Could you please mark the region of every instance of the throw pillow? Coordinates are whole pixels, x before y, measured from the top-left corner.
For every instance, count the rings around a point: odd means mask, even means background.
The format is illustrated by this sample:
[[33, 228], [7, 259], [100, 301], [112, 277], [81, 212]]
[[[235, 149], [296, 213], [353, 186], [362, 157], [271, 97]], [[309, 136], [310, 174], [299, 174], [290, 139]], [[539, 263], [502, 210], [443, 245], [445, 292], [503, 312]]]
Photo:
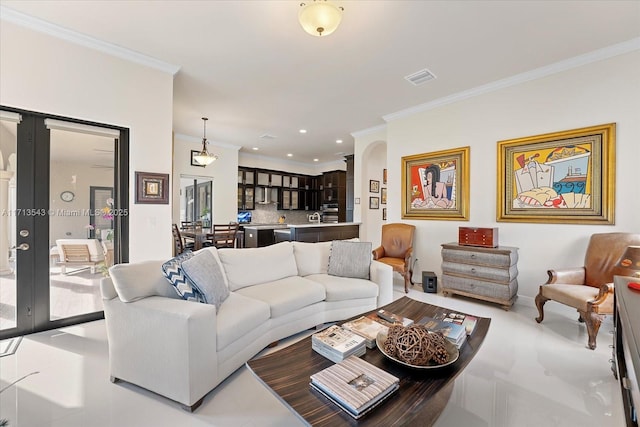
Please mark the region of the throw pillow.
[[185, 275], [182, 269], [182, 263], [194, 256], [191, 251], [187, 251], [162, 264], [162, 270], [165, 276], [180, 297], [186, 300], [191, 301], [204, 302], [204, 298], [201, 293], [190, 281]]
[[194, 256], [187, 260], [183, 261], [182, 268], [186, 276], [194, 286], [198, 288], [202, 293], [206, 303], [215, 305], [217, 313], [220, 306], [230, 294], [229, 290], [224, 282], [224, 276], [219, 264], [212, 253], [208, 251], [201, 251]]
[[328, 274], [330, 275], [353, 278], [369, 279], [370, 267], [372, 255], [372, 246], [371, 242], [333, 241], [331, 245], [331, 253], [330, 251]]

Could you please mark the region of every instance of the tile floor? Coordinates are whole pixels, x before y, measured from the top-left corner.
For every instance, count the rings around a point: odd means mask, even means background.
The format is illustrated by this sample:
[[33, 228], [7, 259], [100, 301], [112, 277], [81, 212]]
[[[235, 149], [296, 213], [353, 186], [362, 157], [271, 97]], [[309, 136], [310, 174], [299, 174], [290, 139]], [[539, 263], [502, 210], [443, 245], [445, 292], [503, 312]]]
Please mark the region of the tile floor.
[[[408, 293], [411, 298], [456, 310], [493, 318], [485, 343], [474, 359], [457, 379], [448, 405], [437, 422], [437, 427], [524, 426], [624, 426], [620, 389], [610, 370], [612, 326], [610, 317], [601, 327], [596, 351], [586, 349], [586, 328], [577, 322], [577, 313], [551, 302], [547, 304], [544, 323], [539, 326], [533, 319], [538, 314], [531, 298], [520, 297], [511, 311], [506, 312], [496, 306], [458, 297], [445, 298], [436, 294], [424, 294], [417, 286]], [[36, 427], [51, 426], [77, 427], [122, 426], [234, 426], [299, 426], [304, 425], [243, 367], [237, 371], [206, 397], [203, 405], [193, 414], [185, 412], [175, 403], [130, 384], [109, 382], [107, 340], [103, 320], [25, 336], [15, 354], [0, 359], [0, 419], [8, 419], [10, 426]], [[396, 297], [403, 295], [401, 283], [395, 283]], [[30, 375], [14, 385], [9, 384], [26, 375]], [[286, 345], [301, 335], [281, 344]]]

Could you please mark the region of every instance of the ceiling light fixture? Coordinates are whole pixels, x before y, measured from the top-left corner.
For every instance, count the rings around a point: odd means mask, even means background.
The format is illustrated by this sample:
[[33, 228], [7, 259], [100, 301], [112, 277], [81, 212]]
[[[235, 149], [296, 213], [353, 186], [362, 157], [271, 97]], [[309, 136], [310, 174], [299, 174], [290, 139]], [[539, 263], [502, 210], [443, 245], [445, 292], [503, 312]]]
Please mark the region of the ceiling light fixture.
[[337, 139], [336, 142], [338, 144], [340, 144], [344, 141], [341, 139]]
[[206, 129], [206, 122], [209, 118], [203, 117], [202, 119], [204, 122], [204, 129], [202, 143], [202, 150], [197, 154], [193, 156], [193, 160], [197, 163], [202, 166], [206, 166], [217, 160], [217, 156], [208, 152], [207, 148]]
[[307, 133], [307, 130], [305, 129], [301, 129], [300, 128], [299, 133], [303, 134]]
[[288, 153], [287, 155], [288, 157], [292, 157], [294, 155], [292, 153]]
[[331, 34], [336, 30], [341, 20], [344, 8], [336, 6], [330, 2], [325, 0], [314, 0], [308, 4], [300, 3], [301, 8], [299, 12], [299, 21], [304, 30], [309, 34], [318, 37]]

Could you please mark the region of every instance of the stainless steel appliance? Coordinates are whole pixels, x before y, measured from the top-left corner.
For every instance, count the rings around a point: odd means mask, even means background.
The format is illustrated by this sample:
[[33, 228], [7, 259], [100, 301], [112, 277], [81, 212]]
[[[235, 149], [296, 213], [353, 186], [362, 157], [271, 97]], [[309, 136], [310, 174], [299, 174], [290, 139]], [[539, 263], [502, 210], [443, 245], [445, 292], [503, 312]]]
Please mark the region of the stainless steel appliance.
[[339, 221], [338, 213], [339, 211], [338, 203], [326, 203], [322, 205], [321, 213], [322, 217], [322, 223], [338, 223]]

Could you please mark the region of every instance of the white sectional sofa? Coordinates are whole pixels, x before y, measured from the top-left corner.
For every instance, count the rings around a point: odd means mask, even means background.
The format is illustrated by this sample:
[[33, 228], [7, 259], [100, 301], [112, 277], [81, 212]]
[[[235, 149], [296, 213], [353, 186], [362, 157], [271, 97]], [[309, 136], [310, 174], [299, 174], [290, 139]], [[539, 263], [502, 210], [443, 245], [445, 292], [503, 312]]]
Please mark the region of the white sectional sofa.
[[[392, 269], [388, 265], [369, 260], [369, 279], [337, 276], [335, 272], [336, 250], [330, 262], [332, 242], [313, 243], [283, 242], [268, 247], [245, 249], [201, 249], [213, 254], [223, 274], [223, 281], [230, 295], [218, 306], [181, 299], [163, 274], [161, 267], [164, 261], [152, 261], [117, 265], [110, 268], [110, 279], [105, 279], [101, 286], [108, 337], [110, 374], [112, 381], [125, 380], [178, 402], [186, 409], [193, 410], [199, 406], [204, 396], [247, 361], [271, 343], [323, 323], [345, 319], [392, 302]], [[355, 262], [343, 256], [347, 264]]]

